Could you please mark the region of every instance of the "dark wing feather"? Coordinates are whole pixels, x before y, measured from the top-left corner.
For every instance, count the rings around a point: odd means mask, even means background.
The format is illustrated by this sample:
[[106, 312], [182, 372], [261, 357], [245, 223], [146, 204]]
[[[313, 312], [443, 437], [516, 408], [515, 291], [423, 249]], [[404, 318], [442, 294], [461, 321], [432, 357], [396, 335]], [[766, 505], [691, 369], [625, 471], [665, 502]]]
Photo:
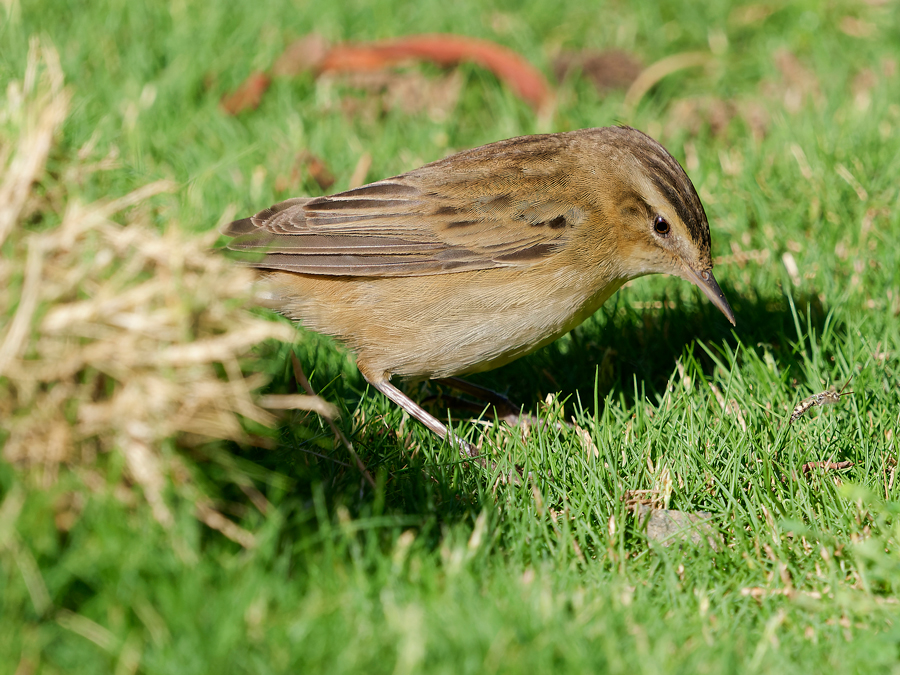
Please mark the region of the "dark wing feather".
[[[557, 194], [568, 180], [546, 143], [535, 145], [536, 137], [501, 142], [463, 153], [400, 176], [328, 197], [286, 200], [249, 218], [233, 222], [224, 233], [236, 237], [228, 244], [229, 249], [258, 253], [264, 257], [253, 262], [254, 266], [312, 274], [363, 276], [413, 276], [531, 264], [557, 252], [566, 242], [573, 228], [584, 219], [584, 210], [570, 203], [548, 199], [542, 195]], [[565, 143], [561, 142], [552, 150], [563, 151]]]

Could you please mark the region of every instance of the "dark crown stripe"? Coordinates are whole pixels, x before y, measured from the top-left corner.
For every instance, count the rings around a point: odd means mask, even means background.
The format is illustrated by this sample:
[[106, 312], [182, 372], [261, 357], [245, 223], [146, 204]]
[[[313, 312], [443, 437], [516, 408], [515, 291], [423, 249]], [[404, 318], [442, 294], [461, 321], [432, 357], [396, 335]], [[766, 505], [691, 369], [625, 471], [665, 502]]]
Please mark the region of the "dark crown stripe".
[[640, 144], [633, 148], [633, 155], [645, 168], [656, 186], [672, 205], [678, 216], [686, 226], [693, 241], [700, 247], [709, 250], [709, 229], [705, 212], [693, 185], [676, 160], [659, 145]]

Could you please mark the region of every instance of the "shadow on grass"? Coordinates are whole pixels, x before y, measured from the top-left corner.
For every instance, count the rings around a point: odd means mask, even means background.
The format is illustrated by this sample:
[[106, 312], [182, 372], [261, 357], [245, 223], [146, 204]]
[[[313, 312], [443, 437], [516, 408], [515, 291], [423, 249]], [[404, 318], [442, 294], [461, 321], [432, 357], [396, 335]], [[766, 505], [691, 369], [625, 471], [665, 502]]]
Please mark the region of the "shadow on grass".
[[[594, 316], [566, 337], [529, 356], [500, 369], [471, 377], [472, 381], [504, 393], [530, 410], [549, 393], [560, 393], [563, 398], [579, 396], [585, 408], [593, 405], [595, 384], [600, 402], [612, 392], [620, 392], [628, 405], [634, 405], [636, 393], [652, 398], [662, 394], [679, 358], [692, 343], [705, 343], [714, 352], [725, 345], [735, 350], [739, 342], [748, 347], [765, 344], [781, 368], [790, 372], [798, 369], [802, 359], [794, 350], [798, 335], [787, 296], [743, 298], [730, 286], [723, 284], [726, 296], [732, 299], [737, 325], [733, 328], [715, 307], [706, 302], [686, 306], [663, 298], [660, 309], [635, 309], [613, 299]], [[815, 295], [794, 296], [803, 331], [821, 334], [828, 312]], [[710, 375], [715, 365], [703, 349], [695, 349], [694, 355]]]
[[[634, 405], [636, 396], [654, 397], [663, 392], [678, 359], [693, 342], [707, 343], [713, 352], [727, 345], [734, 351], [739, 342], [750, 348], [764, 343], [782, 369], [799, 373], [803, 357], [793, 349], [799, 338], [787, 296], [745, 298], [726, 286], [726, 295], [732, 299], [738, 326], [733, 329], [715, 308], [706, 302], [684, 305], [664, 300], [660, 309], [637, 309], [615, 300], [567, 337], [505, 367], [467, 379], [504, 393], [530, 411], [550, 392], [559, 392], [564, 398], [578, 396], [585, 407], [592, 408], [596, 381], [600, 403], [610, 394], [621, 395], [627, 405]], [[314, 416], [286, 418], [275, 440], [275, 449], [234, 448], [237, 455], [263, 471], [284, 477], [289, 486], [283, 493], [311, 527], [316, 528], [316, 494], [321, 494], [319, 507], [332, 516], [339, 507], [347, 508], [353, 517], [399, 518], [397, 526], [429, 527], [473, 517], [480, 509], [480, 497], [459, 477], [464, 468], [452, 464], [437, 466], [423, 454], [410, 449], [410, 434], [397, 428], [399, 416], [388, 401], [380, 401], [376, 413], [367, 405], [365, 421], [342, 422], [345, 433], [356, 427], [355, 447], [376, 480], [377, 488], [370, 488], [340, 445], [334, 448], [331, 433]], [[328, 338], [309, 333], [296, 350], [320, 393], [333, 402], [344, 402], [343, 420], [350, 420], [361, 397], [374, 395], [343, 351], [335, 349]], [[271, 345], [272, 391], [282, 393], [296, 391], [288, 360], [290, 345]], [[828, 312], [815, 296], [794, 297], [803, 330], [821, 334]], [[708, 375], [716, 366], [704, 349], [693, 350]], [[248, 499], [233, 487], [222, 498], [239, 501]], [[465, 419], [466, 412], [450, 411], [456, 419]], [[445, 417], [446, 410], [434, 412]], [[416, 386], [408, 388], [416, 396]]]

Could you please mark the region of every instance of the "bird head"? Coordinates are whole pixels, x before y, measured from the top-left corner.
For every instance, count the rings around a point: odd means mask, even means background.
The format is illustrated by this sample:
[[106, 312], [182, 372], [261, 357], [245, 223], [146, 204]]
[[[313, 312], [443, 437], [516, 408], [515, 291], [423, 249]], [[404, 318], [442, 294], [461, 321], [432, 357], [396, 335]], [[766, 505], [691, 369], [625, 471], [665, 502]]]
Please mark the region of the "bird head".
[[701, 202], [692, 183], [678, 162], [657, 142], [641, 132], [629, 127], [610, 127], [601, 130], [605, 133], [599, 155], [617, 169], [602, 171], [607, 182], [604, 193], [610, 196], [603, 207], [606, 222], [612, 225], [622, 275], [628, 279], [655, 273], [671, 274], [685, 279], [696, 285], [734, 326], [734, 314], [712, 272], [709, 225]]

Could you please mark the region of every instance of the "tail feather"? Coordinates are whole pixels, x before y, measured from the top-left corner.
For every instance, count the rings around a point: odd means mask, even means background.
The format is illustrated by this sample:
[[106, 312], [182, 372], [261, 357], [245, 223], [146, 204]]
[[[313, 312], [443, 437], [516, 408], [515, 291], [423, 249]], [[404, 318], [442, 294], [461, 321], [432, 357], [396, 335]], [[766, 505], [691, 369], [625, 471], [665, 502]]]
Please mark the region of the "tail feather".
[[257, 225], [253, 221], [250, 217], [234, 221], [226, 225], [222, 228], [221, 233], [226, 236], [235, 237], [249, 234], [257, 229]]
[[253, 233], [266, 223], [265, 222], [278, 213], [292, 206], [304, 204], [312, 200], [309, 198], [292, 198], [276, 204], [258, 213], [251, 217], [238, 220], [232, 222], [222, 228], [221, 233], [226, 236], [236, 237]]

